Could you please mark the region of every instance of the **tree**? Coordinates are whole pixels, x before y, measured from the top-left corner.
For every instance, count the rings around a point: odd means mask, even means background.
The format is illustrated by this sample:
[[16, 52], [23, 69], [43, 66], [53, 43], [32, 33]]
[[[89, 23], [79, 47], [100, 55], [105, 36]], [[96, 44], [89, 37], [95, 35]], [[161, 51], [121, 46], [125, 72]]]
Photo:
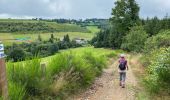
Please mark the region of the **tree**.
[[42, 41], [42, 38], [40, 34], [38, 36], [38, 41]]
[[65, 35], [63, 40], [66, 42], [70, 43], [70, 39], [68, 34], [66, 35]]
[[108, 37], [109, 39], [110, 30], [109, 29], [106, 29], [102, 30], [96, 34], [98, 35], [94, 37], [91, 41], [92, 44], [96, 47], [109, 47], [109, 42]]
[[160, 20], [156, 17], [155, 17], [151, 19], [147, 18], [146, 22], [144, 27], [146, 31], [149, 35], [150, 36], [156, 35], [161, 29], [161, 25]]
[[58, 53], [59, 48], [57, 43], [52, 43], [54, 44], [50, 44], [48, 48], [50, 50], [48, 50], [51, 54], [52, 55], [56, 53], [57, 51]]
[[55, 39], [53, 34], [51, 34], [51, 38], [50, 36], [49, 42], [54, 43], [54, 41]]
[[13, 59], [14, 62], [21, 61], [25, 59], [26, 55], [25, 51], [23, 49], [18, 46], [15, 47], [15, 45], [9, 54], [9, 57]]
[[138, 5], [135, 0], [119, 0], [115, 2], [115, 8], [112, 9], [112, 18], [110, 20], [112, 24], [112, 28], [113, 28], [110, 36], [111, 36], [109, 40], [113, 42], [109, 42], [112, 43], [116, 46], [115, 47], [119, 48], [121, 45], [123, 37], [127, 34], [131, 27], [132, 27], [138, 24], [139, 24], [139, 9]]
[[139, 52], [143, 50], [145, 41], [147, 40], [147, 36], [148, 36], [144, 30], [145, 29], [141, 26], [134, 26], [136, 27], [132, 27], [129, 33], [129, 34], [126, 35], [122, 44], [121, 47], [122, 48], [126, 50], [131, 51]]

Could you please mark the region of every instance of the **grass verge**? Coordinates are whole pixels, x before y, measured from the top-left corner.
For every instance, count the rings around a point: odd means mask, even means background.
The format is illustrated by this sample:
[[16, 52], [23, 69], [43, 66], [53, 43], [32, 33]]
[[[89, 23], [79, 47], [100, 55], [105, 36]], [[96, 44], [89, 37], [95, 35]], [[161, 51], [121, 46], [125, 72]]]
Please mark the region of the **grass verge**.
[[[67, 50], [48, 58], [40, 59], [35, 58], [35, 59], [28, 61], [13, 63], [8, 62], [7, 65], [7, 69], [9, 88], [9, 94], [11, 99], [12, 97], [12, 100], [33, 99], [41, 100], [42, 99], [52, 99], [50, 100], [57, 99], [64, 99], [70, 95], [70, 94], [77, 93], [77, 90], [88, 87], [94, 81], [95, 77], [99, 76], [101, 73], [103, 68], [106, 67], [108, 57], [112, 57], [116, 56], [117, 52], [118, 51], [114, 51], [106, 49], [97, 49], [90, 47], [86, 48], [80, 48]], [[46, 69], [42, 68], [41, 63], [43, 62], [47, 62], [47, 64]]]

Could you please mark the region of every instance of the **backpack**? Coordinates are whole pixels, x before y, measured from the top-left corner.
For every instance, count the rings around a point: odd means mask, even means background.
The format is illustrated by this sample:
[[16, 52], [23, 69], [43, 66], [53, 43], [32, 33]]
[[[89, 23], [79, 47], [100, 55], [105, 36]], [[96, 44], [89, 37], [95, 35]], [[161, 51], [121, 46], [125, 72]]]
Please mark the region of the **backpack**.
[[126, 65], [127, 61], [121, 61], [119, 65], [119, 69], [121, 70], [125, 70], [126, 69]]

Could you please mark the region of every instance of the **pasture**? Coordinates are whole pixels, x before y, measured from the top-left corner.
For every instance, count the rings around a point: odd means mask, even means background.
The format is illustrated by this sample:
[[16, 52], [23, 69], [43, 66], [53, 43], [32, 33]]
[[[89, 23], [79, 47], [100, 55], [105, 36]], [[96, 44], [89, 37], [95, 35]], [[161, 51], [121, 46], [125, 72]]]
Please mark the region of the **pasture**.
[[[50, 37], [52, 33], [39, 33], [40, 32], [34, 33], [29, 33], [29, 32], [24, 34], [20, 33], [0, 33], [0, 40], [6, 45], [11, 45], [13, 43], [31, 42], [36, 41], [38, 39], [38, 35], [40, 34], [40, 35], [43, 41], [44, 40], [48, 40]], [[68, 34], [70, 38], [71, 39], [78, 38], [82, 38], [88, 40], [92, 39], [93, 37], [94, 35], [95, 37], [95, 33], [96, 33], [100, 30], [96, 27], [92, 26], [86, 28], [90, 31], [89, 33], [79, 32], [53, 32], [55, 38], [57, 38], [61, 39], [65, 36], [64, 35]]]

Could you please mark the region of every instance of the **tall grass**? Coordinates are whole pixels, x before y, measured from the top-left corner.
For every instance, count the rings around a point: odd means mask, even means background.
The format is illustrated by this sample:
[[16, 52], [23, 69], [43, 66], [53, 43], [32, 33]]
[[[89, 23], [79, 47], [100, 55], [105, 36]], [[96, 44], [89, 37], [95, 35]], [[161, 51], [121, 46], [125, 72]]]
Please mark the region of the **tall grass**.
[[62, 52], [55, 55], [49, 59], [43, 59], [43, 61], [49, 60], [48, 61], [45, 72], [41, 67], [42, 60], [35, 58], [35, 59], [22, 62], [12, 63], [7, 63], [7, 70], [9, 86], [9, 94], [11, 99], [12, 97], [12, 100], [35, 99], [42, 99], [46, 98], [53, 99], [64, 99], [64, 97], [66, 97], [70, 94], [75, 93], [80, 89], [88, 87], [94, 80], [97, 76], [101, 75], [102, 71], [102, 70], [106, 65], [108, 55], [112, 56], [116, 56], [116, 52], [108, 52], [106, 53], [107, 50], [102, 50], [104, 51], [98, 50], [98, 48], [95, 52], [91, 47], [90, 49], [92, 50], [86, 49], [79, 49], [67, 51]]
[[50, 76], [54, 78], [54, 83], [52, 87], [56, 87], [51, 89], [54, 89], [52, 90], [54, 94], [63, 95], [61, 91], [64, 91], [65, 94], [73, 93], [78, 89], [81, 87], [85, 87], [91, 84], [95, 78], [97, 76], [101, 74], [103, 68], [105, 67], [106, 63], [106, 57], [102, 56], [96, 56], [91, 52], [84, 52], [81, 54], [75, 54], [75, 52], [66, 52], [55, 56], [49, 63], [47, 69]]
[[[38, 95], [44, 92], [48, 87], [48, 85], [50, 81], [47, 81], [48, 78], [44, 77], [42, 77], [43, 75], [42, 70], [40, 64], [41, 61], [38, 59], [33, 59], [28, 61], [16, 63], [9, 63], [8, 62], [7, 67], [8, 65], [7, 70], [9, 85], [9, 90], [13, 98], [13, 95], [19, 95], [18, 98], [21, 98], [32, 95]], [[21, 94], [21, 95], [18, 94], [22, 93]], [[14, 91], [15, 90], [17, 91]]]
[[20, 84], [16, 83], [10, 81], [9, 84], [9, 96], [10, 100], [23, 100], [25, 96], [26, 92], [25, 87]]

